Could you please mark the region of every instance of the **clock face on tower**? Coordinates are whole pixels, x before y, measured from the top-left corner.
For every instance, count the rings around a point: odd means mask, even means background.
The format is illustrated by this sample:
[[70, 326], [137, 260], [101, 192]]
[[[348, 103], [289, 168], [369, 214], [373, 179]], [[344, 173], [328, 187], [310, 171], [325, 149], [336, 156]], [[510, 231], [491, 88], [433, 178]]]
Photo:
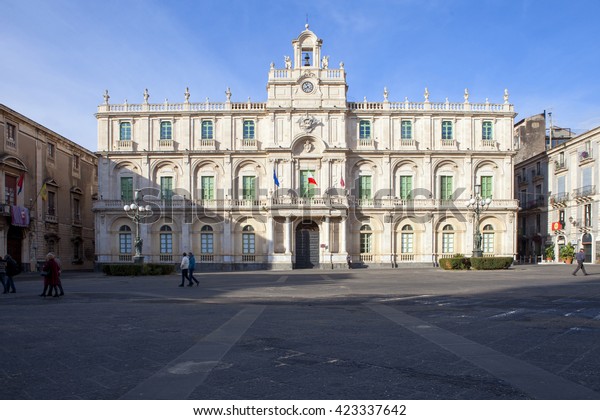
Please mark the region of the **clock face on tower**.
[[313, 85], [310, 81], [306, 81], [302, 83], [302, 89], [305, 93], [309, 93], [313, 91], [314, 86]]

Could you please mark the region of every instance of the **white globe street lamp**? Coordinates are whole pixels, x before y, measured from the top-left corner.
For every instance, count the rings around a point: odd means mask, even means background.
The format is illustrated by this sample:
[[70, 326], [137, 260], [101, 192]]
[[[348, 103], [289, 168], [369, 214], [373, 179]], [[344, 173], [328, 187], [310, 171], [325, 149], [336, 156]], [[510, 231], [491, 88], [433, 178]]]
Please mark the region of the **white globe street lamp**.
[[481, 185], [475, 185], [475, 196], [470, 199], [467, 207], [473, 211], [474, 215], [474, 223], [473, 246], [473, 257], [483, 257], [482, 244], [482, 236], [480, 230], [479, 231], [480, 217], [481, 213], [488, 209], [492, 201], [490, 197], [485, 198], [481, 197]]
[[139, 190], [135, 190], [134, 203], [124, 205], [123, 208], [127, 215], [135, 224], [136, 228], [135, 251], [135, 256], [134, 258], [136, 263], [143, 263], [144, 258], [142, 254], [143, 241], [140, 236], [140, 224], [142, 220], [149, 217], [153, 214], [151, 206], [140, 204], [143, 199]]

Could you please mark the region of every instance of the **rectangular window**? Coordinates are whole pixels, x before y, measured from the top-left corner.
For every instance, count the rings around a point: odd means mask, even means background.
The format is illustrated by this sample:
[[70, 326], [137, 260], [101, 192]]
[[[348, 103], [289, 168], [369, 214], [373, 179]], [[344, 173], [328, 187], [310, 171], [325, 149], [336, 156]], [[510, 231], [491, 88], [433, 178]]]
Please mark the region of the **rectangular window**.
[[75, 221], [80, 222], [81, 220], [81, 211], [80, 200], [77, 198], [73, 198], [73, 217]]
[[541, 175], [541, 162], [536, 162], [536, 175]]
[[371, 254], [372, 252], [372, 233], [361, 233], [360, 236], [360, 253], [363, 254]]
[[454, 139], [453, 134], [453, 122], [451, 121], [442, 121], [442, 140], [450, 140]]
[[453, 177], [451, 176], [443, 176], [443, 174], [440, 178], [441, 185], [440, 194], [440, 198], [443, 200], [452, 200], [453, 198]]
[[56, 201], [55, 192], [49, 191], [47, 193], [48, 200], [47, 203], [47, 214], [51, 216], [55, 216], [57, 215], [56, 210]]
[[412, 121], [406, 120], [402, 120], [401, 123], [401, 139], [404, 140], [409, 140], [413, 138], [413, 134], [412, 130], [413, 128]]
[[173, 253], [172, 240], [172, 233], [161, 233], [160, 236], [160, 253], [163, 254], [171, 254]]
[[120, 138], [119, 136], [120, 141], [130, 141], [131, 139], [131, 123], [129, 122], [121, 122], [120, 125]]
[[584, 208], [584, 226], [587, 227], [591, 227], [592, 225], [592, 204], [586, 204]]
[[5, 203], [11, 205], [16, 205], [17, 199], [17, 184], [18, 178], [14, 176], [10, 175], [5, 175]]
[[481, 184], [481, 197], [485, 199], [486, 198], [492, 198], [492, 176], [481, 176], [480, 180]]
[[315, 194], [315, 185], [308, 182], [309, 175], [315, 175], [309, 170], [301, 170], [300, 173], [300, 191], [301, 197], [312, 198]]
[[564, 195], [566, 188], [566, 177], [564, 176], [560, 176], [557, 181], [558, 193], [560, 195]]
[[213, 139], [213, 122], [211, 121], [202, 121], [201, 130], [201, 139], [205, 140], [209, 139]]
[[254, 233], [244, 233], [242, 236], [242, 244], [243, 248], [242, 250], [243, 254], [255, 254], [255, 237]]
[[361, 120], [359, 123], [359, 138], [362, 139], [371, 139], [371, 122], [366, 120]]
[[587, 167], [583, 168], [582, 173], [582, 187], [590, 187], [592, 184], [592, 167]]
[[214, 177], [212, 176], [202, 176], [201, 179], [201, 199], [204, 200], [212, 200], [215, 198], [214, 189]]
[[483, 233], [483, 237], [482, 250], [485, 253], [493, 253], [494, 251], [494, 233]]
[[204, 254], [214, 254], [213, 241], [213, 234], [211, 233], [202, 233], [201, 236], [201, 253]]
[[256, 199], [256, 191], [255, 187], [256, 183], [256, 176], [243, 176], [242, 181], [242, 198], [244, 199], [251, 200]]
[[120, 186], [121, 196], [121, 200], [125, 202], [130, 203], [133, 201], [133, 177], [121, 177], [120, 180], [121, 188]]
[[255, 125], [254, 121], [250, 120], [244, 120], [243, 125], [243, 139], [254, 139], [255, 137]]
[[371, 176], [361, 176], [363, 175], [359, 176], [359, 198], [362, 199], [370, 199], [372, 196], [372, 180]]
[[173, 178], [171, 177], [161, 177], [160, 180], [161, 194], [161, 198], [168, 201], [172, 200], [173, 196]]
[[406, 254], [412, 254], [413, 252], [413, 233], [402, 233], [401, 236], [401, 253]]
[[169, 121], [162, 121], [160, 125], [160, 139], [163, 140], [171, 140], [172, 138], [172, 123]]
[[80, 157], [77, 155], [73, 155], [73, 169], [76, 171], [78, 171], [80, 166]]
[[485, 140], [493, 140], [493, 130], [492, 132], [493, 125], [492, 121], [483, 121], [482, 126], [482, 139]]
[[16, 141], [16, 126], [12, 124], [8, 123], [7, 124], [7, 137], [9, 141], [14, 142]]
[[454, 252], [454, 234], [452, 233], [443, 233], [442, 236], [442, 253], [447, 254], [453, 254]]
[[48, 143], [47, 146], [48, 155], [50, 158], [54, 158], [55, 156], [55, 145], [52, 143]]
[[405, 176], [407, 175], [403, 175], [401, 176], [400, 177], [400, 198], [404, 200], [411, 199], [413, 199], [412, 194], [412, 177], [411, 175]]
[[132, 252], [132, 237], [131, 233], [120, 233], [119, 236], [119, 253], [122, 254], [131, 254]]

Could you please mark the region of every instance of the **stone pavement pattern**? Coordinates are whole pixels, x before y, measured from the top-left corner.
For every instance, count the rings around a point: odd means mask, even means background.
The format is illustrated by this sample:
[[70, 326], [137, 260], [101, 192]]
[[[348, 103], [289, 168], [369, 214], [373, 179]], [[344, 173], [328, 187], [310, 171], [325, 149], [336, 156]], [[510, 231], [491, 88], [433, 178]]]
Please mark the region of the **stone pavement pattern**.
[[96, 273], [66, 273], [64, 298], [38, 298], [42, 281], [32, 275], [16, 277], [17, 294], [0, 295], [0, 386], [2, 399], [454, 399], [600, 399], [600, 271], [589, 265], [590, 276], [571, 277], [572, 267], [564, 265], [521, 266], [498, 272], [449, 272], [433, 269], [254, 272], [201, 274], [201, 287], [178, 288], [179, 276], [110, 278]]

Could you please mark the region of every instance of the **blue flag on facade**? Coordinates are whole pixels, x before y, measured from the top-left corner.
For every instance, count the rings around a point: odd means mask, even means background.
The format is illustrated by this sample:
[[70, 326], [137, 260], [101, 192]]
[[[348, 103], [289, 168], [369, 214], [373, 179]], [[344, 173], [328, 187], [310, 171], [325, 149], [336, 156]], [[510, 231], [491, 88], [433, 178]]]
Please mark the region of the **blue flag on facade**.
[[273, 176], [274, 182], [277, 187], [281, 186], [280, 185], [278, 178], [276, 174], [275, 169], [273, 171]]

